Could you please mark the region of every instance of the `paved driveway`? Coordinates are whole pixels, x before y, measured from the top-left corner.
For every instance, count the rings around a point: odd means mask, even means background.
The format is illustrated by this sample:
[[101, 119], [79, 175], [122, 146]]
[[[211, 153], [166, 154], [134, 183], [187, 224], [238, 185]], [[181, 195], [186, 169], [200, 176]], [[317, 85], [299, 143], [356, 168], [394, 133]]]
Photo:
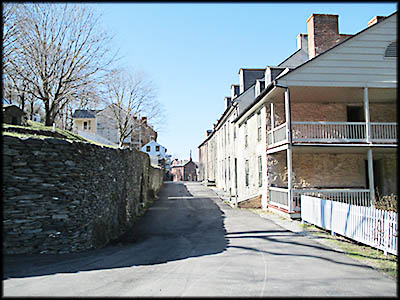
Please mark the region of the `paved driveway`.
[[110, 246], [102, 249], [80, 253], [56, 255], [5, 256], [3, 271], [3, 296], [9, 296], [396, 296], [396, 282], [369, 267], [311, 239], [284, 229], [272, 221], [258, 216], [246, 210], [234, 209], [222, 202], [212, 190], [197, 183], [165, 183], [159, 199], [132, 231], [125, 235], [122, 244]]

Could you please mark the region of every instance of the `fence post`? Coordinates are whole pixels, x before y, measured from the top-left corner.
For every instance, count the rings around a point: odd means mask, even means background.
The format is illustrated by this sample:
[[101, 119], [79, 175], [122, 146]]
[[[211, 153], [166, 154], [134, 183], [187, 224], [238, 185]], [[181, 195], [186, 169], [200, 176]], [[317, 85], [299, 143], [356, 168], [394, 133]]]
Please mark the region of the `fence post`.
[[384, 255], [386, 256], [388, 255], [389, 241], [389, 211], [384, 211], [383, 217], [384, 227]]
[[[334, 230], [334, 226], [335, 224], [333, 220], [334, 212], [334, 203], [333, 201], [329, 201], [331, 208], [331, 212], [330, 216], [331, 220], [330, 219], [331, 223], [331, 235], [334, 236], [336, 235]], [[337, 210], [338, 205], [336, 208]]]

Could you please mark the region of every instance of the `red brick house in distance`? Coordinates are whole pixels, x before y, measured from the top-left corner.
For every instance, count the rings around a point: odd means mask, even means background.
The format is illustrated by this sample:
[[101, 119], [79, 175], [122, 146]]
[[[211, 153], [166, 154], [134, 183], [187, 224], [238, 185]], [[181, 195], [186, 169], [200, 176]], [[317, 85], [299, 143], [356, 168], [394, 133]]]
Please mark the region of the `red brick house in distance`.
[[192, 161], [191, 157], [190, 160], [181, 160], [175, 159], [171, 164], [171, 170], [172, 180], [175, 181], [197, 181], [197, 168], [198, 168], [197, 164]]

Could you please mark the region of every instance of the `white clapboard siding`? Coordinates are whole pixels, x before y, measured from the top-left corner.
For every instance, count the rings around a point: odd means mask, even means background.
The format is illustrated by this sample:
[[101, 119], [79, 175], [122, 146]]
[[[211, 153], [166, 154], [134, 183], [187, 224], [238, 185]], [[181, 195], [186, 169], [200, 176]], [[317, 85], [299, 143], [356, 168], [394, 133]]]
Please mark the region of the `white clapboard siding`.
[[[355, 69], [359, 69], [358, 73], [363, 71], [368, 67], [372, 69], [379, 68], [383, 68], [390, 69], [393, 71], [391, 72], [396, 72], [396, 64], [393, 64], [393, 59], [386, 59], [381, 61], [378, 65], [371, 65], [369, 66], [364, 63], [366, 62], [355, 60], [356, 61], [342, 60], [322, 60], [317, 64], [314, 66], [323, 67], [327, 67], [327, 69], [336, 69], [340, 70], [341, 68], [350, 67], [354, 68]], [[310, 67], [315, 65], [310, 64]]]
[[397, 13], [390, 17], [370, 27], [333, 48], [309, 61], [301, 66], [278, 79], [278, 83], [289, 86], [298, 86], [302, 85], [313, 86], [349, 86], [360, 87], [364, 86], [375, 87], [387, 87], [396, 88], [397, 84], [397, 58], [391, 57], [385, 57], [385, 51], [388, 45], [397, 40]]
[[[327, 68], [323, 66], [313, 66], [311, 67], [310, 68], [310, 72], [316, 74], [343, 74], [341, 73], [345, 72], [348, 74], [356, 74], [356, 72], [353, 68], [346, 66], [339, 69], [333, 68]], [[389, 69], [391, 68], [378, 68], [380, 67], [374, 68], [370, 68], [364, 67], [364, 68], [363, 72], [367, 75], [372, 75], [377, 73], [385, 75], [392, 75], [394, 71]]]
[[397, 227], [397, 213], [395, 212], [380, 210], [372, 206], [361, 206], [335, 201], [329, 200], [303, 195], [301, 197], [301, 217], [303, 221], [313, 224], [365, 244], [371, 246], [389, 253], [397, 255], [398, 232]]
[[380, 55], [384, 54], [386, 47], [387, 46], [383, 46], [379, 45], [374, 47], [368, 46], [369, 47], [361, 46], [351, 46], [340, 48], [337, 49], [336, 53], [343, 54], [351, 54], [370, 55]]

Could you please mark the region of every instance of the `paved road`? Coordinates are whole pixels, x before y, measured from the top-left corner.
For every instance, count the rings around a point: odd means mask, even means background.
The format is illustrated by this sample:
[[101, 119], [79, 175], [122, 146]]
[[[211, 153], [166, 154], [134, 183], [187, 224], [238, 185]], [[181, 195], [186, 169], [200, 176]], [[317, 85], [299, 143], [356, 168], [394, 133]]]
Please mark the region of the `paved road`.
[[284, 229], [272, 221], [258, 216], [246, 210], [233, 209], [220, 200], [212, 190], [197, 183], [165, 183], [159, 199], [132, 231], [124, 237], [124, 243], [97, 250], [71, 254], [36, 256], [6, 256], [3, 268], [3, 296], [9, 296], [397, 296], [396, 282], [368, 267], [308, 238]]

